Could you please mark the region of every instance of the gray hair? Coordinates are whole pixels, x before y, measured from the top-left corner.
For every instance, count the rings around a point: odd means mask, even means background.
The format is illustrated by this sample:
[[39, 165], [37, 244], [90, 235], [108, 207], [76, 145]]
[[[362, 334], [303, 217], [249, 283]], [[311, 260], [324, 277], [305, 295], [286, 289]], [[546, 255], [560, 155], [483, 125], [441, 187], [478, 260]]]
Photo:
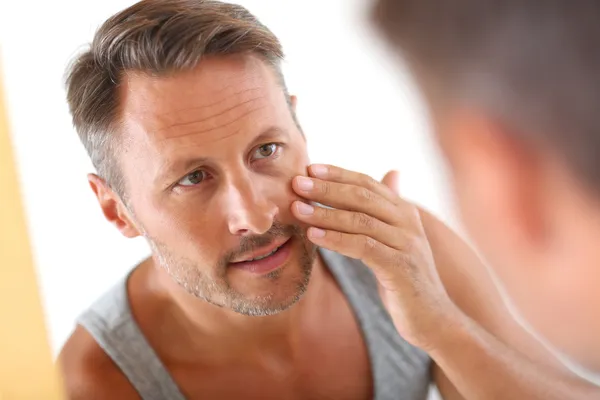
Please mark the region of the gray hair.
[[284, 56], [282, 47], [275, 35], [244, 7], [211, 0], [143, 0], [108, 19], [97, 31], [89, 49], [75, 59], [66, 72], [67, 98], [75, 128], [99, 175], [121, 196], [125, 196], [125, 185], [116, 157], [119, 140], [119, 105], [118, 88], [121, 80], [128, 71], [140, 72], [155, 76], [193, 69], [203, 57], [247, 53], [256, 54], [273, 67], [289, 101], [280, 63]]
[[391, 43], [399, 48], [411, 68], [426, 75], [447, 99], [470, 103], [484, 109], [506, 125], [511, 132], [523, 139], [540, 142], [552, 146], [581, 181], [596, 190], [600, 190], [600, 121], [598, 109], [600, 105], [600, 3], [596, 0], [581, 0], [574, 2], [562, 0], [461, 0], [449, 2], [428, 0], [379, 0], [374, 13], [376, 23]]

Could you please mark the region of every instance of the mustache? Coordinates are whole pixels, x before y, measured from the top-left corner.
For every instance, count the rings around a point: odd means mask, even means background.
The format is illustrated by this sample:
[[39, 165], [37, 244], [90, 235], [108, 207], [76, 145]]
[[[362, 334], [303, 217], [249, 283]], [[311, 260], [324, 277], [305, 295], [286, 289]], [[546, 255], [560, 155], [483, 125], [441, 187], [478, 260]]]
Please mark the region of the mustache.
[[246, 236], [242, 237], [238, 248], [227, 253], [223, 259], [228, 260], [227, 263], [231, 260], [254, 250], [254, 249], [267, 246], [274, 242], [277, 238], [297, 236], [301, 237], [305, 235], [303, 231], [298, 225], [288, 225], [275, 221], [269, 231], [262, 235]]

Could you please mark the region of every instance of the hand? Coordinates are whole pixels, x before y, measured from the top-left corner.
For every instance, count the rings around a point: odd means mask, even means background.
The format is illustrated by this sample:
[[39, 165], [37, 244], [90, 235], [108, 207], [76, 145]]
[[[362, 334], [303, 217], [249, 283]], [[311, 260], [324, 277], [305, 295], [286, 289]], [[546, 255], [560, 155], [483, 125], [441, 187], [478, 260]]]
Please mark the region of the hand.
[[[405, 201], [391, 188], [365, 175], [328, 165], [312, 165], [309, 169], [309, 177], [296, 177], [293, 181], [293, 188], [296, 193], [312, 202], [316, 202], [335, 208], [329, 209], [297, 201], [292, 206], [292, 211], [296, 218], [311, 226], [308, 230], [308, 238], [317, 245], [359, 260], [372, 269], [380, 285], [380, 295], [398, 331], [407, 341], [427, 351], [434, 345], [434, 335], [445, 321], [450, 321], [457, 309], [449, 298], [438, 275], [429, 243], [425, 234], [417, 207]], [[397, 190], [394, 180], [394, 173], [388, 173], [383, 181]]]

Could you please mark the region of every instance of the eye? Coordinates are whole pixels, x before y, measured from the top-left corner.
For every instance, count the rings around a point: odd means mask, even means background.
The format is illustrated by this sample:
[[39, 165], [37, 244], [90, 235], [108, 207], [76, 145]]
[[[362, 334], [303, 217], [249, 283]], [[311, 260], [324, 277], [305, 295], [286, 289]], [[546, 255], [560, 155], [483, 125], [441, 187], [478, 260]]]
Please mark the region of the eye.
[[261, 146], [256, 149], [254, 156], [255, 159], [262, 159], [272, 157], [276, 154], [280, 146], [277, 144], [273, 143], [269, 143]]
[[194, 186], [199, 184], [204, 181], [207, 177], [207, 173], [206, 172], [201, 170], [197, 170], [189, 174], [177, 183], [182, 186]]

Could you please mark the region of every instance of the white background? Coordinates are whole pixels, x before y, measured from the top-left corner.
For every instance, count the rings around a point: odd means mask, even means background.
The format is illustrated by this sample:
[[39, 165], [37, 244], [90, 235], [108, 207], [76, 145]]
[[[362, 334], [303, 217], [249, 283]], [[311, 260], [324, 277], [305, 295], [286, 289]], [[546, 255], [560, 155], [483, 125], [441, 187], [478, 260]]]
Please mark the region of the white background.
[[[67, 63], [92, 37], [95, 30], [107, 17], [133, 3], [125, 0], [43, 0], [32, 1], [0, 0], [0, 46], [12, 128], [31, 234], [53, 350], [56, 354], [72, 330], [75, 317], [149, 251], [142, 239], [126, 240], [104, 220], [86, 180], [86, 174], [93, 170], [72, 126], [65, 99], [63, 76]], [[431, 142], [423, 106], [409, 78], [399, 69], [368, 25], [365, 8], [369, 4], [358, 0], [244, 0], [238, 2], [246, 6], [279, 36], [288, 55], [285, 70], [291, 92], [299, 96], [299, 118], [308, 137], [312, 161], [332, 163], [380, 177], [389, 169], [399, 169], [402, 174], [402, 189], [405, 196], [425, 206], [454, 226], [444, 169], [437, 150]]]

